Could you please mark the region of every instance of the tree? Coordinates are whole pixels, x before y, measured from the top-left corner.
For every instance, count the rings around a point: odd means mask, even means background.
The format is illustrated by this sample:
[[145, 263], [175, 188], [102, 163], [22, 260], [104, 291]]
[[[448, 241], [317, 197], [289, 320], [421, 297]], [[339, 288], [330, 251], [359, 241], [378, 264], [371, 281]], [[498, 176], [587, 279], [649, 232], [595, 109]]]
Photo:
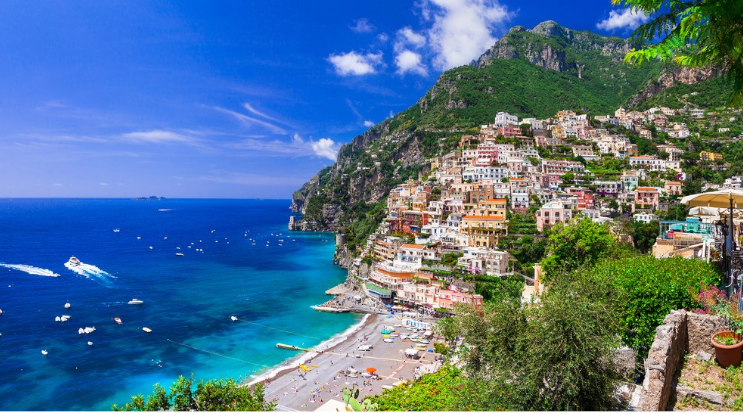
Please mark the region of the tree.
[[[743, 2], [736, 0], [612, 0], [613, 5], [620, 5], [648, 15], [657, 14], [653, 19], [638, 27], [631, 36], [631, 40], [640, 44], [642, 48], [638, 50], [633, 50], [625, 55], [625, 61], [631, 64], [638, 65], [657, 58], [666, 61], [672, 60], [679, 65], [693, 68], [712, 66], [722, 69], [733, 85], [733, 92], [729, 100], [730, 105], [739, 106], [743, 100]], [[662, 38], [658, 43], [652, 43], [656, 38]]]
[[486, 304], [483, 312], [462, 307], [453, 318], [465, 341], [461, 355], [469, 380], [465, 384], [470, 390], [461, 395], [468, 397], [468, 407], [472, 410], [608, 410], [617, 407], [612, 397], [619, 378], [616, 366], [611, 362], [619, 343], [616, 339], [620, 326], [615, 315], [616, 302], [606, 281], [599, 279], [588, 279], [576, 271], [573, 276], [557, 281], [541, 297], [541, 304], [536, 306], [524, 306], [517, 300], [509, 298]]
[[637, 221], [633, 223], [632, 233], [634, 246], [643, 254], [648, 252], [652, 247], [659, 233], [659, 222], [655, 220], [648, 223]]
[[241, 385], [233, 379], [227, 379], [199, 381], [194, 391], [194, 380], [193, 375], [188, 379], [180, 375], [178, 380], [171, 385], [169, 394], [160, 384], [155, 384], [153, 394], [145, 399], [143, 395], [137, 395], [132, 397], [130, 402], [119, 408], [115, 403], [111, 408], [115, 411], [162, 411], [166, 410], [187, 411], [275, 411], [276, 403], [266, 401], [262, 383], [252, 387]]
[[547, 278], [553, 278], [556, 274], [569, 272], [587, 263], [592, 263], [610, 251], [615, 245], [614, 239], [607, 226], [595, 223], [588, 218], [574, 219], [564, 225], [559, 223], [552, 228], [547, 247], [547, 256], [540, 262]]

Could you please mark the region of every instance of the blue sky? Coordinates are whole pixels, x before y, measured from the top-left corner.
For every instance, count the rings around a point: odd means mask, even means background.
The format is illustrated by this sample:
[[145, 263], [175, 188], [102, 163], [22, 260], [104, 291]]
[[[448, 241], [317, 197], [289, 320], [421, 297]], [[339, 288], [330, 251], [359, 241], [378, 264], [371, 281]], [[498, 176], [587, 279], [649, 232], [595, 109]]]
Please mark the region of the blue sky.
[[553, 1], [433, 0], [317, 1], [47, 1], [3, 1], [0, 28], [0, 197], [129, 197], [150, 195], [211, 198], [286, 198], [320, 169], [333, 163], [339, 147], [374, 124], [413, 105], [446, 69], [465, 64], [478, 56], [513, 25], [531, 27], [550, 18], [569, 28], [626, 37], [644, 18], [612, 7], [609, 0]]

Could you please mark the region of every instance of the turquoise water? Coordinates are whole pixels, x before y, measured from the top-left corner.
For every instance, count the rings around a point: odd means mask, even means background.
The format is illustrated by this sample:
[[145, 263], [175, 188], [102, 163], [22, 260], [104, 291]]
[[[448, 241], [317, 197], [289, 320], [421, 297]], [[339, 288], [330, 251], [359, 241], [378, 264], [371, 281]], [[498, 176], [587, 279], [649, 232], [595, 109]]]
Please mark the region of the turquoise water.
[[[359, 321], [358, 315], [318, 313], [309, 307], [326, 301], [325, 290], [345, 279], [345, 271], [331, 263], [334, 246], [332, 234], [287, 232], [288, 200], [166, 200], [162, 201], [46, 199], [0, 200], [0, 264], [0, 284], [0, 410], [109, 410], [112, 403], [124, 404], [132, 394], [149, 394], [156, 381], [167, 386], [179, 376], [194, 373], [197, 379], [232, 377], [244, 379], [259, 374], [297, 354], [275, 348], [276, 342], [313, 347]], [[74, 272], [63, 265], [73, 254], [83, 262], [85, 271]], [[78, 328], [96, 326], [94, 333], [79, 335]], [[65, 323], [55, 322], [54, 317], [67, 314], [72, 317]], [[145, 301], [142, 306], [126, 305], [133, 297]], [[144, 325], [154, 330], [150, 335], [141, 330]], [[121, 317], [123, 325], [115, 324], [112, 317]], [[60, 277], [44, 276], [49, 270]], [[68, 301], [72, 306], [68, 311], [62, 306]]]

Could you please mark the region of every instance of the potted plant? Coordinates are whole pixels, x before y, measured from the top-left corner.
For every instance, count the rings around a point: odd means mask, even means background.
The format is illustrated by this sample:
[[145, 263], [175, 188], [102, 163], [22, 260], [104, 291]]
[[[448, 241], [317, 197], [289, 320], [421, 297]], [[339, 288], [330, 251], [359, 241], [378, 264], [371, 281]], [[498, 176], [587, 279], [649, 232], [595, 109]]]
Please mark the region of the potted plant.
[[702, 290], [696, 298], [698, 302], [702, 305], [701, 313], [720, 315], [730, 327], [730, 329], [717, 332], [711, 337], [711, 343], [715, 350], [715, 355], [718, 362], [722, 367], [726, 368], [730, 366], [739, 367], [743, 358], [743, 315], [738, 310], [738, 299], [737, 295], [733, 296], [729, 300], [725, 292], [714, 286], [702, 287]]

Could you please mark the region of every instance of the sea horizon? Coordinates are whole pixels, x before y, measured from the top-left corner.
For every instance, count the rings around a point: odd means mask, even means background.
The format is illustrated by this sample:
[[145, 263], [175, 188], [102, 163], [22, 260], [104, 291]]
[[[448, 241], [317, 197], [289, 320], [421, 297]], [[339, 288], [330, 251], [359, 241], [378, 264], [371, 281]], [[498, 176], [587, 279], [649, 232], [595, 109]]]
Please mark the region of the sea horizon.
[[[345, 280], [345, 270], [332, 264], [334, 241], [331, 233], [291, 233], [287, 228], [289, 213], [287, 200], [227, 199], [166, 199], [152, 203], [126, 198], [0, 198], [0, 268], [4, 283], [0, 283], [0, 345], [4, 369], [0, 376], [0, 409], [7, 410], [109, 410], [112, 404], [124, 405], [135, 394], [150, 394], [155, 382], [167, 387], [181, 375], [188, 376], [193, 372], [197, 380], [226, 378], [247, 381], [273, 370], [297, 356], [295, 352], [277, 349], [276, 342], [311, 347], [335, 338], [360, 321], [360, 315], [320, 313], [310, 307], [327, 301], [324, 291]], [[73, 255], [86, 265], [79, 274], [63, 265]], [[91, 334], [78, 334], [78, 328], [97, 327]], [[70, 315], [68, 322], [55, 322], [55, 316]], [[126, 305], [133, 297], [145, 302], [141, 305]], [[122, 325], [115, 324], [112, 317], [121, 317]], [[142, 327], [153, 329], [151, 335], [141, 331]]]

